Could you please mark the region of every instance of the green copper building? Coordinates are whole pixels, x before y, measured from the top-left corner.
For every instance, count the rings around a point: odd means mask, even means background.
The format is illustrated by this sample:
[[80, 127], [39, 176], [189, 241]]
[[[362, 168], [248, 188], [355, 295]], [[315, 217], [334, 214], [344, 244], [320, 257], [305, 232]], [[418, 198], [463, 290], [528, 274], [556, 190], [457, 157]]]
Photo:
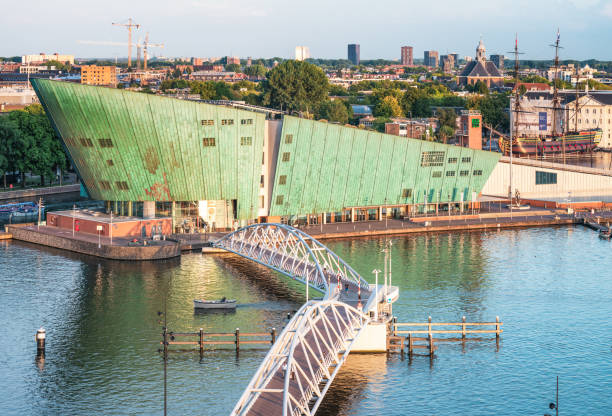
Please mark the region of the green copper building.
[[287, 116], [280, 120], [267, 119], [266, 113], [121, 90], [33, 78], [32, 84], [54, 127], [61, 138], [90, 198], [108, 201], [107, 206], [118, 214], [147, 216], [168, 215], [178, 219], [195, 215], [220, 227], [251, 221], [294, 221], [299, 218], [311, 222], [351, 221], [378, 218], [382, 215], [408, 215], [428, 209], [428, 204], [459, 204], [470, 201], [480, 192], [499, 159], [499, 154], [367, 131], [357, 128]]

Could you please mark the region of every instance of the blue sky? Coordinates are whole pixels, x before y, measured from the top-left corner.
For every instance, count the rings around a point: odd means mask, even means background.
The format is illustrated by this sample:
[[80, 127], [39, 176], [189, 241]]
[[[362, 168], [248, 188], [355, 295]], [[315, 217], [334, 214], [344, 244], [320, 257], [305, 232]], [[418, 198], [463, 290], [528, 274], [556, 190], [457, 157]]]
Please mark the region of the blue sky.
[[559, 26], [563, 45], [562, 58], [612, 60], [612, 0], [438, 0], [432, 1], [386, 0], [314, 0], [297, 2], [289, 0], [165, 0], [105, 0], [96, 2], [67, 0], [30, 0], [21, 2], [12, 1], [2, 7], [3, 12], [0, 18], [0, 56], [22, 55], [26, 53], [55, 52], [73, 54], [79, 57], [121, 57], [127, 55], [127, 47], [79, 44], [77, 40], [127, 42], [127, 30], [110, 24], [131, 17], [142, 26], [134, 38], [143, 37], [148, 30], [151, 42], [163, 42], [166, 46], [162, 53], [167, 56], [216, 56], [231, 55], [261, 57], [292, 57], [295, 45], [309, 45], [312, 57], [331, 58], [346, 58], [346, 44], [360, 43], [362, 59], [386, 58], [399, 59], [400, 45], [410, 45], [415, 47], [415, 57], [422, 58], [424, 49], [435, 49], [441, 53], [456, 52], [462, 55], [473, 55], [481, 34], [487, 48], [487, 53], [505, 53], [514, 47], [514, 33], [518, 32], [520, 48], [525, 52], [524, 58], [550, 59], [553, 51], [548, 46], [554, 39]]

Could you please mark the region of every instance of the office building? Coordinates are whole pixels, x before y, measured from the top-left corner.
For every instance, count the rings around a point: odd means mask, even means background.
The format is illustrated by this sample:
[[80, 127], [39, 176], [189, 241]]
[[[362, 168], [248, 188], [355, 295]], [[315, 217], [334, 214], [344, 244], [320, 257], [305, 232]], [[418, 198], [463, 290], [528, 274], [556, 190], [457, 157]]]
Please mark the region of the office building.
[[67, 64], [74, 65], [74, 56], [72, 55], [49, 54], [39, 53], [41, 54], [26, 55], [22, 56], [22, 65], [39, 65], [49, 61], [57, 61], [61, 63]]
[[81, 83], [89, 85], [112, 86], [116, 86], [117, 82], [116, 67], [112, 66], [84, 65], [81, 68]]
[[307, 59], [310, 58], [310, 52], [308, 47], [306, 46], [296, 46], [295, 49], [295, 60], [302, 61]]
[[436, 51], [424, 51], [424, 66], [431, 68], [437, 68], [439, 65], [439, 53]]
[[402, 47], [401, 48], [401, 64], [405, 66], [413, 66], [413, 47], [409, 46], [404, 46]]
[[504, 65], [505, 55], [493, 54], [490, 57], [491, 62], [493, 62], [500, 71], [500, 72], [504, 70]]
[[358, 44], [349, 44], [348, 47], [348, 60], [354, 65], [359, 65], [360, 63], [360, 45]]

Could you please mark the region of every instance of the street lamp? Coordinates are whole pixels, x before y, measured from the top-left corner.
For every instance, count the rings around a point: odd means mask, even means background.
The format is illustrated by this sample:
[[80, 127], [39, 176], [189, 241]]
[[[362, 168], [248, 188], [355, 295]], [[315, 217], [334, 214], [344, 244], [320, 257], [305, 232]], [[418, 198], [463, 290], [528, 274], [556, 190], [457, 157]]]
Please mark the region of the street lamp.
[[371, 272], [376, 275], [375, 282], [375, 321], [378, 321], [378, 306], [379, 302], [378, 297], [378, 274], [382, 271], [378, 269], [375, 269]]

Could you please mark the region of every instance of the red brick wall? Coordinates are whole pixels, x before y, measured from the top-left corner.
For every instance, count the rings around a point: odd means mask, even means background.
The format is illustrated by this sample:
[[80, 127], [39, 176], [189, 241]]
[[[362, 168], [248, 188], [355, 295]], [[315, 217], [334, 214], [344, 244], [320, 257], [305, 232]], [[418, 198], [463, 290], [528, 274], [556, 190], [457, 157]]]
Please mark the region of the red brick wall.
[[[172, 226], [171, 219], [144, 219], [132, 221], [113, 223], [113, 237], [140, 237], [142, 234], [142, 226], [146, 227], [146, 234], [148, 238], [152, 235], [152, 227], [162, 225], [162, 234], [172, 234]], [[75, 231], [85, 233], [98, 235], [97, 226], [102, 225], [103, 229], [101, 233], [102, 236], [109, 236], [110, 224], [93, 220], [75, 219]], [[65, 215], [59, 215], [56, 213], [47, 213], [47, 226], [56, 226], [70, 230], [72, 230], [73, 224], [73, 217]]]

